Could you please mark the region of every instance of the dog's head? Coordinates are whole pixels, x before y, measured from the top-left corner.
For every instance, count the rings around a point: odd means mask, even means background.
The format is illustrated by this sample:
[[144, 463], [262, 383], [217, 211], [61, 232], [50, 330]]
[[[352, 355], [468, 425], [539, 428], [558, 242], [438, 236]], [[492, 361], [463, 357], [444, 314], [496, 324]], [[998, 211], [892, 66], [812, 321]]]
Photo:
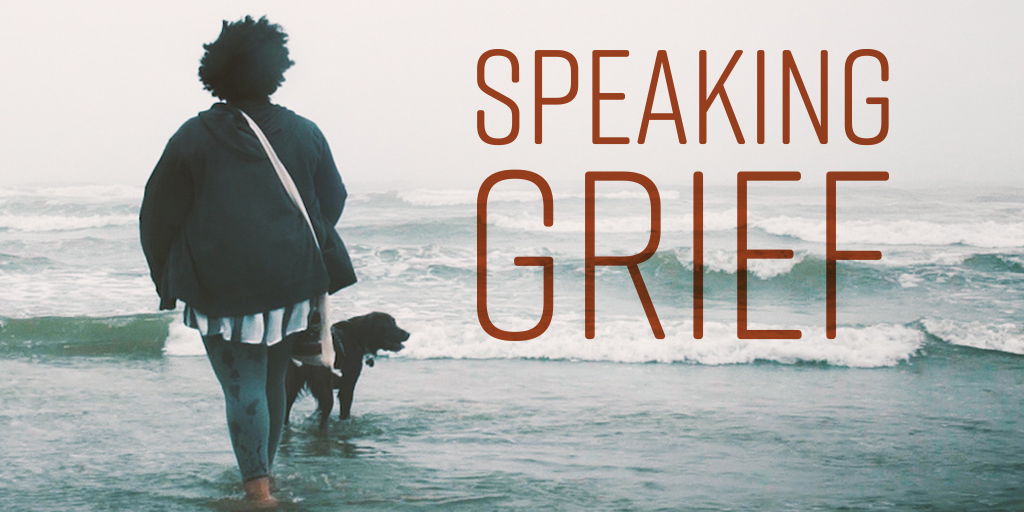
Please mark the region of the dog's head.
[[404, 348], [403, 343], [411, 336], [408, 332], [398, 327], [395, 320], [391, 315], [380, 312], [375, 312], [365, 315], [351, 318], [342, 322], [338, 322], [332, 326], [332, 334], [336, 342], [340, 342], [344, 349], [346, 357], [356, 356], [360, 357], [365, 354], [374, 355], [380, 350], [398, 352]]

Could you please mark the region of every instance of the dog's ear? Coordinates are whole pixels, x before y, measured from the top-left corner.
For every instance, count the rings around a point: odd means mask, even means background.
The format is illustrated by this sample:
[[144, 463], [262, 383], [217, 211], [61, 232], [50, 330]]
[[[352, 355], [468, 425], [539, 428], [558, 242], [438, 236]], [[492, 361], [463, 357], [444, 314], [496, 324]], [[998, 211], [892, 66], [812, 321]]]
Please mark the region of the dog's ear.
[[368, 326], [373, 324], [373, 313], [369, 314], [353, 317], [347, 320], [346, 323], [355, 331], [363, 333], [368, 331]]
[[380, 332], [387, 328], [387, 326], [394, 323], [393, 317], [389, 314], [381, 312], [372, 312], [372, 313], [365, 315], [366, 320], [372, 327], [375, 332]]
[[372, 337], [372, 314], [368, 315], [364, 315], [351, 318], [345, 322], [345, 335], [347, 344], [361, 357], [364, 350], [369, 349]]
[[389, 345], [391, 340], [391, 332], [396, 328], [396, 323], [393, 317], [386, 313], [378, 312], [370, 313], [373, 317], [373, 349], [378, 350], [383, 349]]

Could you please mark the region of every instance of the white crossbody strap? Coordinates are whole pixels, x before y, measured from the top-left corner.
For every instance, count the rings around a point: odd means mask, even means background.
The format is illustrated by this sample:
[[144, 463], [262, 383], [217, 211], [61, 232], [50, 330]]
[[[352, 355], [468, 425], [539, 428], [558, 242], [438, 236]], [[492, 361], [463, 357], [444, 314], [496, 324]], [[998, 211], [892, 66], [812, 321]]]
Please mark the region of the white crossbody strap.
[[[261, 143], [275, 170], [281, 183], [295, 205], [303, 215], [306, 221], [318, 249], [321, 249], [316, 234], [307, 211], [300, 195], [291, 177], [266, 137], [254, 120], [243, 111], [239, 110]], [[335, 353], [331, 334], [329, 314], [328, 295], [324, 294], [311, 300], [311, 308], [320, 312], [319, 334], [321, 347], [321, 352], [319, 356], [308, 359], [301, 359], [306, 364], [314, 364], [334, 369]]]
[[313, 236], [313, 238], [318, 248], [320, 247], [314, 229], [307, 211], [300, 195], [290, 175], [272, 147], [262, 131], [252, 118], [243, 111], [239, 110], [261, 143], [275, 170], [281, 182], [292, 201], [295, 205], [302, 213]]

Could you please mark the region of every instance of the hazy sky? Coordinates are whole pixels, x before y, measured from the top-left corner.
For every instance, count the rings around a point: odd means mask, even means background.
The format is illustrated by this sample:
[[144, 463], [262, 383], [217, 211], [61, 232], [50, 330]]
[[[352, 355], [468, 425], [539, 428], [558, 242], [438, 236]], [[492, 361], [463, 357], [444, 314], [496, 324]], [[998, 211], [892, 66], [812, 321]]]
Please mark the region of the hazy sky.
[[[1022, 186], [1024, 96], [1024, 16], [1018, 2], [545, 2], [258, 2], [2, 1], [0, 9], [6, 28], [0, 35], [2, 80], [0, 184], [145, 183], [169, 136], [187, 119], [215, 102], [196, 78], [203, 44], [218, 37], [221, 20], [264, 15], [288, 31], [294, 65], [274, 100], [317, 122], [327, 137], [349, 188], [476, 188], [487, 175], [506, 168], [529, 168], [556, 184], [581, 185], [587, 170], [625, 170], [645, 173], [657, 183], [685, 183], [693, 171], [703, 171], [710, 182], [730, 183], [741, 170], [799, 170], [806, 180], [821, 181], [828, 170], [887, 170], [897, 184], [975, 180]], [[570, 104], [544, 107], [544, 144], [533, 142], [534, 51], [569, 50], [579, 62], [579, 94]], [[819, 51], [828, 50], [829, 144], [819, 145], [796, 89], [792, 88], [792, 143], [781, 144], [782, 50], [792, 51], [815, 106], [819, 108]], [[855, 66], [855, 128], [864, 137], [878, 130], [878, 107], [863, 104], [867, 95], [890, 98], [890, 134], [879, 146], [858, 146], [847, 140], [844, 129], [843, 74], [846, 56], [862, 47], [879, 50], [889, 59], [889, 82], [880, 82], [877, 63], [865, 58]], [[688, 143], [679, 146], [671, 121], [652, 121], [646, 145], [636, 143], [657, 50], [667, 50]], [[503, 147], [486, 145], [476, 134], [476, 110], [487, 112], [489, 132], [507, 134], [509, 110], [476, 87], [477, 58], [489, 49], [508, 49], [520, 59], [520, 82], [511, 83], [508, 62], [494, 58], [488, 66], [488, 83], [517, 102], [522, 115], [519, 139]], [[709, 90], [736, 49], [744, 53], [725, 85], [747, 143], [737, 144], [720, 103], [709, 112], [708, 144], [698, 144], [698, 51], [707, 50]], [[601, 89], [626, 94], [625, 101], [602, 102], [602, 135], [630, 137], [629, 146], [598, 146], [591, 144], [591, 55], [594, 50], [629, 50], [629, 57], [602, 60]], [[766, 51], [766, 144], [756, 145], [756, 50]], [[553, 58], [545, 64], [545, 95], [561, 95], [568, 90], [568, 66]], [[654, 110], [667, 111], [668, 99], [662, 81]]]

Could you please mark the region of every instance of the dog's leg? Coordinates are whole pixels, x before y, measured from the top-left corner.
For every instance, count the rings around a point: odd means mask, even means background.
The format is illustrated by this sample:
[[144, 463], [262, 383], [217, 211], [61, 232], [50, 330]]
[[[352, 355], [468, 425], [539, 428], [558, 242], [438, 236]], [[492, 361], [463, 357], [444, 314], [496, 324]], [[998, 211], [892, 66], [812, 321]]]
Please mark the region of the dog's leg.
[[329, 369], [321, 367], [312, 368], [313, 375], [310, 381], [310, 387], [311, 393], [317, 401], [320, 415], [320, 429], [326, 429], [328, 420], [334, 404], [333, 390], [331, 386], [333, 374]]
[[293, 362], [289, 362], [285, 380], [286, 392], [286, 403], [285, 424], [289, 424], [290, 411], [300, 392], [302, 387], [305, 383], [305, 377], [301, 368]]
[[354, 389], [362, 369], [362, 357], [350, 357], [355, 362], [351, 363], [347, 360], [343, 371], [343, 375], [340, 380], [338, 395], [340, 409], [339, 414], [340, 419], [344, 420], [349, 418], [354, 393]]

